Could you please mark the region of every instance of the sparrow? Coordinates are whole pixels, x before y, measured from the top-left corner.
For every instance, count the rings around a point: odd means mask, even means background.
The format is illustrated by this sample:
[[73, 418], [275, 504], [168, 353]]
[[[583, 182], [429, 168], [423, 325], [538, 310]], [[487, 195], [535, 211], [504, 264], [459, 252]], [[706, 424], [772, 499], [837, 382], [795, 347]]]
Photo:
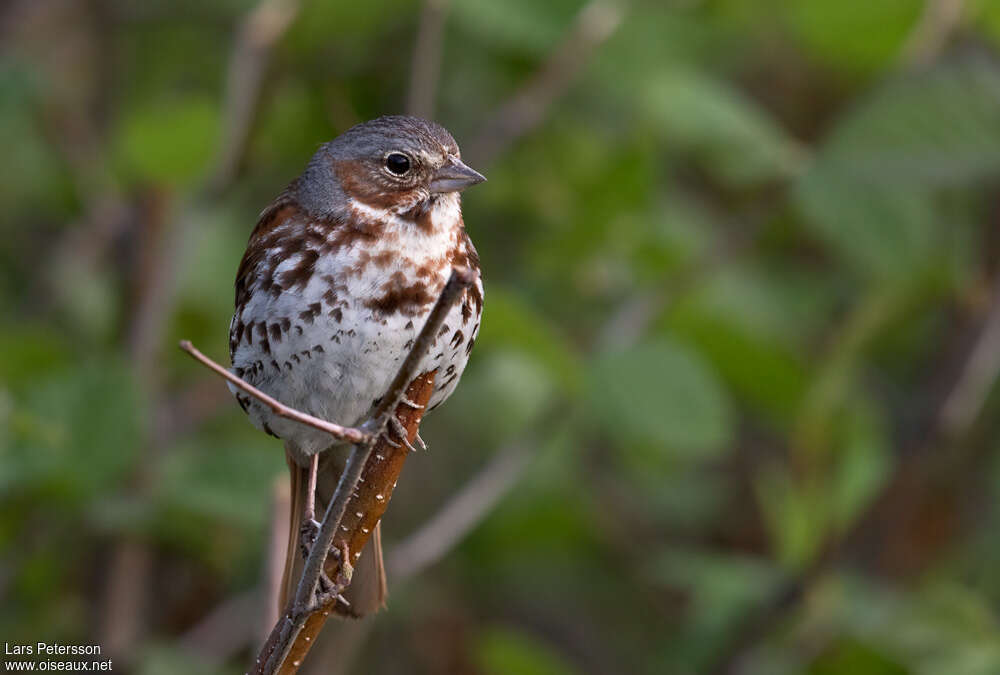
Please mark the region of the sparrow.
[[[437, 371], [434, 391], [426, 407], [429, 412], [452, 394], [465, 368], [479, 330], [484, 298], [477, 253], [464, 227], [459, 192], [486, 179], [462, 162], [458, 145], [450, 133], [438, 124], [409, 116], [385, 116], [357, 125], [320, 147], [302, 173], [262, 212], [251, 234], [235, 278], [235, 311], [230, 325], [229, 344], [233, 373], [290, 407], [344, 426], [358, 426], [371, 415], [413, 344], [454, 266], [466, 266], [476, 278], [452, 310], [416, 373]], [[332, 442], [328, 434], [274, 414], [267, 406], [229, 386], [253, 425], [284, 442], [291, 480], [292, 507], [283, 595], [291, 594], [295, 567], [300, 564], [298, 540], [307, 508], [311, 469], [316, 471], [315, 507], [325, 509], [345, 463], [347, 444]], [[355, 617], [373, 612], [383, 605], [387, 593], [378, 525], [356, 564], [346, 598]]]

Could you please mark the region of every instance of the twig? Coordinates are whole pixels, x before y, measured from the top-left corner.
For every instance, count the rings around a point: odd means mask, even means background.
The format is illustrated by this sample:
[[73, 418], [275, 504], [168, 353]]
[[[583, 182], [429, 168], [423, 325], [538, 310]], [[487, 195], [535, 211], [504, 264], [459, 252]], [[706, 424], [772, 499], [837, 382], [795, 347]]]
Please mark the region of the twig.
[[141, 217], [138, 223], [136, 260], [132, 284], [139, 291], [131, 300], [135, 305], [126, 340], [130, 357], [139, 379], [151, 392], [159, 388], [155, 375], [158, 371], [156, 353], [162, 346], [161, 338], [177, 294], [179, 262], [183, 255], [190, 224], [190, 213], [182, 212], [179, 224], [173, 224], [172, 197], [165, 190], [152, 190], [142, 196]]
[[[155, 372], [155, 353], [164, 323], [176, 299], [176, 272], [180, 267], [190, 229], [191, 211], [199, 199], [211, 199], [230, 183], [245, 152], [251, 126], [259, 100], [260, 87], [272, 47], [285, 32], [298, 11], [298, 0], [263, 0], [246, 18], [232, 56], [227, 81], [227, 111], [217, 166], [200, 191], [181, 207], [177, 226], [166, 232], [157, 232], [158, 255], [151, 256], [152, 265], [145, 275], [148, 282], [136, 304], [136, 311], [129, 328], [129, 348], [133, 364], [153, 401], [159, 398], [160, 383], [148, 374]], [[148, 600], [153, 557], [144, 541], [128, 537], [116, 544], [109, 569], [102, 634], [109, 651], [126, 655], [140, 634], [143, 626], [143, 608]], [[153, 481], [150, 459], [156, 456], [163, 446], [163, 440], [150, 434], [144, 450], [145, 459], [133, 476], [131, 491], [141, 497], [146, 496]], [[113, 194], [109, 197], [111, 215], [121, 211], [121, 200]], [[103, 237], [102, 244], [106, 249], [112, 237]]]
[[513, 444], [503, 449], [443, 507], [416, 532], [396, 546], [387, 566], [395, 580], [402, 581], [417, 575], [439, 559], [459, 541], [479, 522], [486, 516], [522, 475], [530, 460], [529, 451], [521, 444]]
[[207, 192], [217, 194], [231, 183], [244, 156], [260, 99], [260, 92], [274, 46], [286, 32], [298, 14], [300, 7], [298, 0], [263, 0], [243, 20], [230, 58], [227, 82], [224, 121], [222, 126], [224, 137], [214, 170], [206, 185]]
[[[507, 446], [499, 451], [491, 461], [418, 530], [396, 546], [387, 562], [389, 575], [397, 587], [413, 579], [442, 557], [491, 512], [523, 474], [530, 462], [531, 441]], [[353, 672], [352, 664], [359, 647], [371, 631], [372, 622], [352, 622], [339, 625], [337, 631], [322, 643], [316, 664], [323, 670], [313, 669], [309, 671], [330, 675]]]
[[272, 514], [270, 530], [268, 534], [268, 553], [262, 586], [264, 590], [263, 604], [254, 628], [254, 649], [258, 648], [267, 640], [271, 627], [277, 622], [281, 608], [279, 600], [282, 591], [285, 560], [289, 548], [292, 499], [288, 478], [284, 476], [275, 476], [272, 488]]
[[[146, 264], [136, 266], [129, 286], [136, 290], [128, 323], [126, 343], [132, 372], [147, 398], [161, 405], [162, 389], [156, 351], [163, 328], [176, 298], [177, 282], [177, 261], [182, 255], [186, 226], [167, 227], [171, 220], [167, 195], [153, 190], [143, 201], [136, 218], [138, 249], [136, 258]], [[101, 639], [110, 652], [126, 657], [146, 630], [145, 612], [149, 599], [149, 581], [153, 567], [153, 554], [141, 538], [127, 535], [115, 543], [110, 560], [103, 602]], [[154, 480], [154, 460], [164, 449], [163, 441], [147, 427], [142, 438], [142, 459], [133, 469], [127, 480], [127, 489], [135, 498], [147, 497]]]
[[262, 599], [255, 590], [247, 590], [231, 596], [220, 604], [180, 638], [179, 645], [181, 649], [195, 656], [202, 664], [215, 668], [219, 668], [241, 650], [245, 647], [256, 622], [256, 616]]
[[899, 59], [904, 66], [922, 66], [933, 62], [945, 47], [948, 41], [961, 21], [965, 0], [926, 0], [924, 10], [905, 42]]
[[[350, 556], [358, 556], [371, 528], [364, 528], [364, 537], [357, 537], [353, 552], [342, 539], [338, 547], [337, 572], [331, 579], [333, 587], [322, 597], [318, 599], [317, 591], [335, 537], [340, 529], [349, 529], [342, 524], [348, 504], [359, 488], [359, 481], [374, 447], [387, 432], [390, 415], [399, 409], [412, 383], [419, 380], [417, 370], [436, 338], [439, 329], [448, 314], [464, 292], [474, 281], [474, 275], [466, 268], [454, 268], [426, 322], [377, 409], [363, 427], [372, 430], [353, 449], [324, 515], [319, 531], [310, 551], [294, 599], [276, 624], [256, 660], [254, 672], [261, 675], [272, 675], [276, 673], [295, 673], [313, 641], [313, 637], [350, 581]], [[389, 495], [379, 492], [376, 496], [383, 509]], [[292, 663], [286, 663], [291, 653], [296, 655]], [[316, 630], [304, 630], [310, 622]], [[417, 421], [423, 410], [414, 411]], [[429, 388], [424, 397], [429, 398]], [[298, 639], [302, 634], [304, 641]]]
[[485, 166], [503, 149], [539, 125], [553, 102], [563, 95], [594, 51], [616, 31], [623, 18], [623, 9], [607, 0], [591, 0], [578, 14], [571, 29], [560, 44], [551, 54], [532, 79], [499, 108], [482, 129], [467, 145], [465, 155], [474, 166]]
[[993, 303], [981, 333], [956, 384], [943, 404], [938, 423], [941, 435], [948, 440], [959, 438], [970, 427], [981, 410], [1000, 372], [1000, 280], [995, 286]]
[[[344, 470], [341, 475], [335, 492], [324, 515], [319, 532], [309, 554], [291, 607], [275, 626], [278, 636], [277, 643], [271, 650], [262, 670], [264, 674], [276, 673], [285, 661], [292, 648], [299, 633], [304, 627], [309, 616], [318, 612], [325, 612], [324, 616], [330, 614], [327, 606], [333, 604], [350, 582], [349, 572], [334, 581], [334, 587], [329, 592], [329, 600], [314, 604], [319, 583], [331, 545], [342, 520], [351, 494], [357, 486], [364, 466], [375, 444], [370, 440], [353, 447]], [[345, 547], [340, 554], [342, 568], [350, 569], [349, 550]], [[296, 670], [300, 662], [295, 661], [292, 665]]]
[[277, 607], [285, 555], [287, 550], [290, 501], [288, 479], [280, 480], [276, 479], [273, 484], [271, 529], [268, 535], [268, 560], [260, 592], [254, 589], [241, 591], [226, 598], [179, 638], [178, 646], [193, 655], [203, 664], [217, 669], [239, 652], [256, 641], [258, 646], [264, 641], [278, 617]]
[[421, 13], [418, 30], [414, 45], [408, 98], [406, 107], [408, 114], [429, 119], [433, 117], [441, 65], [444, 26], [449, 6], [449, 0], [425, 0]]
[[187, 340], [182, 340], [179, 345], [182, 350], [241, 390], [267, 405], [275, 414], [328, 433], [338, 440], [343, 440], [352, 443], [362, 443], [370, 439], [370, 435], [358, 428], [346, 427], [315, 417], [286, 406], [260, 390], [246, 382], [203, 354]]

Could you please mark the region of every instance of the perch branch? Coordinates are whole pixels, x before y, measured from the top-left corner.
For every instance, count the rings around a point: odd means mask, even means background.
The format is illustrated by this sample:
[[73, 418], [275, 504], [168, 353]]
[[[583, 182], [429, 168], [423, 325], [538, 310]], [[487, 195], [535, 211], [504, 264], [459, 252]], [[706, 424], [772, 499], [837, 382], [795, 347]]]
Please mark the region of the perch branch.
[[[426, 403], [433, 392], [434, 372], [421, 374], [417, 372], [424, 357], [437, 338], [438, 332], [448, 314], [474, 280], [473, 274], [466, 268], [453, 268], [451, 275], [415, 342], [378, 407], [363, 427], [371, 431], [355, 444], [333, 496], [325, 512], [319, 532], [310, 552], [294, 598], [279, 619], [261, 650], [254, 665], [254, 675], [292, 674], [296, 672], [328, 615], [340, 600], [340, 594], [350, 584], [351, 557], [356, 560], [385, 509], [408, 450], [405, 444], [388, 443], [390, 417], [405, 418], [401, 422], [407, 443], [414, 437]], [[324, 571], [332, 586], [321, 595], [316, 594]], [[349, 504], [356, 518], [348, 528], [345, 517]], [[333, 546], [339, 553], [328, 562], [328, 554]], [[417, 407], [407, 405], [403, 401], [416, 401]]]
[[236, 387], [267, 405], [275, 414], [331, 434], [334, 438], [357, 444], [366, 442], [370, 435], [360, 429], [338, 425], [307, 414], [286, 406], [230, 372], [195, 348], [190, 341], [182, 340], [179, 347], [195, 359], [228, 381]]

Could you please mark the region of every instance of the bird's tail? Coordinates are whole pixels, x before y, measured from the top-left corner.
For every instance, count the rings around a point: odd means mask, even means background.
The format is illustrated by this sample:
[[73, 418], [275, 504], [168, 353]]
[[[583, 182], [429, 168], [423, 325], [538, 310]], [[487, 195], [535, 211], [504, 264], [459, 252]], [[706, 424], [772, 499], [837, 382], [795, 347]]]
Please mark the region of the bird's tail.
[[[376, 524], [368, 543], [364, 548], [361, 556], [354, 566], [351, 583], [344, 595], [350, 604], [350, 612], [343, 615], [357, 618], [374, 612], [386, 604], [387, 588], [381, 544], [380, 524]], [[294, 596], [304, 565], [300, 549], [300, 533], [308, 486], [308, 469], [299, 465], [295, 458], [301, 456], [286, 443], [286, 459], [289, 467], [291, 501], [289, 535], [285, 564], [279, 601], [279, 612], [284, 611], [289, 600]], [[331, 449], [320, 454], [316, 494], [316, 518], [320, 520], [336, 488], [343, 466], [337, 450]]]

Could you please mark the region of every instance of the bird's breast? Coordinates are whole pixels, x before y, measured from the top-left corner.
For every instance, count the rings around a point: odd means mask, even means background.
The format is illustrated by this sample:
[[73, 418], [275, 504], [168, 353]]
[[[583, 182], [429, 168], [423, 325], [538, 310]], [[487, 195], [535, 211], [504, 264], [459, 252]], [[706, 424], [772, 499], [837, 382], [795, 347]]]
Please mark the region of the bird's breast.
[[[234, 317], [231, 338], [234, 372], [290, 406], [331, 421], [349, 425], [360, 423], [386, 389], [411, 347], [455, 264], [479, 263], [458, 216], [457, 224], [430, 232], [385, 225], [379, 237], [358, 237], [333, 248], [322, 240], [279, 258], [280, 246], [261, 255], [262, 270], [257, 277], [278, 280], [263, 291], [260, 284], [250, 284], [250, 292]], [[451, 311], [421, 366], [421, 371], [437, 371], [436, 391], [430, 402], [433, 407], [445, 399], [456, 386], [478, 331], [483, 289], [477, 277], [476, 284]], [[272, 415], [268, 409], [251, 402], [246, 406], [253, 421], [280, 437], [293, 439], [306, 452], [322, 450], [330, 441], [325, 435]]]

